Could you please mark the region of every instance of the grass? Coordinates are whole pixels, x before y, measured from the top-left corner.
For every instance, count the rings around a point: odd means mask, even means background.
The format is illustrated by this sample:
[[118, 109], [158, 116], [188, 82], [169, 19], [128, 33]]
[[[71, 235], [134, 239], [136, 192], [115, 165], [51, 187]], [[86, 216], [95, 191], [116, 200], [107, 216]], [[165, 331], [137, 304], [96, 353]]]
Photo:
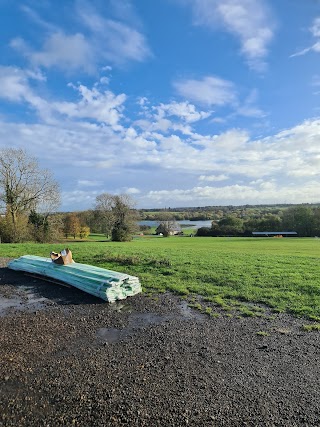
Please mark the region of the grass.
[[270, 334], [268, 332], [264, 331], [259, 331], [258, 330], [257, 335], [262, 336], [270, 336]]
[[318, 323], [314, 324], [305, 325], [304, 324], [303, 329], [308, 332], [315, 331], [320, 331], [320, 324]]
[[[320, 318], [320, 260], [319, 255], [320, 239], [224, 238], [187, 238], [181, 237], [159, 238], [153, 236], [137, 238], [128, 243], [102, 242], [95, 236], [96, 241], [84, 242], [68, 242], [68, 247], [72, 250], [75, 261], [95, 265], [128, 273], [139, 277], [145, 291], [150, 292], [161, 292], [170, 291], [184, 295], [201, 295], [205, 301], [209, 301], [227, 310], [237, 308], [243, 316], [262, 315], [260, 305], [264, 304], [279, 312], [288, 312], [315, 320]], [[49, 256], [50, 251], [60, 251], [65, 244], [31, 244], [0, 244], [0, 256], [15, 257], [26, 254]]]
[[99, 234], [91, 233], [87, 238], [86, 240], [91, 241], [104, 242], [108, 240], [108, 238], [103, 234]]

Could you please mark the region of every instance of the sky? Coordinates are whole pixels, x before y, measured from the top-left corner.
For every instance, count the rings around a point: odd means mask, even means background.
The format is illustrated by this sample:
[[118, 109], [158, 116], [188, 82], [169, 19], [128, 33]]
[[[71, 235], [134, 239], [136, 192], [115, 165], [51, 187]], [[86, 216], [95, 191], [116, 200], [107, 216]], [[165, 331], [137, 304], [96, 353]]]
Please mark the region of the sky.
[[94, 208], [96, 196], [104, 193], [131, 195], [138, 208], [159, 208], [197, 206], [320, 202], [320, 0], [41, 0], [0, 0], [0, 148], [24, 148], [29, 155], [38, 158], [40, 167], [51, 170], [60, 187], [62, 199], [60, 211], [76, 211]]

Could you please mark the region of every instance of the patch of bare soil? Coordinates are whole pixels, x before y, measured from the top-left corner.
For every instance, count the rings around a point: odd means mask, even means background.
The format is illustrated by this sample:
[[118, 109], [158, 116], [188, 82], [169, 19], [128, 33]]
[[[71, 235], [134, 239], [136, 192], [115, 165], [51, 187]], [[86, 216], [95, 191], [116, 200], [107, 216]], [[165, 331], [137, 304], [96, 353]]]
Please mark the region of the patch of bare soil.
[[153, 296], [139, 295], [111, 305], [74, 289], [48, 283], [5, 268], [7, 260], [1, 260], [0, 273], [0, 426], [16, 426], [95, 426], [198, 426], [320, 426], [320, 336], [318, 332], [304, 332], [302, 326], [306, 321], [281, 314], [250, 318], [228, 317], [222, 310], [219, 317], [211, 317], [189, 308], [186, 302], [170, 294]]

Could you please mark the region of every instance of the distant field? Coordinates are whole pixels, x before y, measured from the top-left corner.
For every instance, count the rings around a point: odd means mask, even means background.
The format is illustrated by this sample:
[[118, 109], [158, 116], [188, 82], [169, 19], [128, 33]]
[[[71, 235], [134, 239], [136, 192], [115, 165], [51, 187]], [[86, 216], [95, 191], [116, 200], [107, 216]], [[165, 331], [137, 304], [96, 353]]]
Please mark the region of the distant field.
[[[161, 238], [153, 236], [145, 236], [126, 243], [103, 242], [95, 235], [97, 241], [89, 242], [68, 242], [68, 247], [72, 249], [75, 261], [91, 264], [128, 273], [139, 277], [145, 291], [156, 292], [172, 291], [182, 294], [197, 294], [227, 309], [236, 307], [246, 315], [259, 314], [260, 308], [246, 303], [263, 303], [277, 311], [288, 311], [298, 315], [304, 315], [312, 319], [320, 320], [320, 239], [272, 238], [201, 238], [179, 237]], [[48, 256], [51, 250], [60, 251], [66, 244], [33, 244], [0, 244], [0, 256], [15, 257], [26, 254]]]

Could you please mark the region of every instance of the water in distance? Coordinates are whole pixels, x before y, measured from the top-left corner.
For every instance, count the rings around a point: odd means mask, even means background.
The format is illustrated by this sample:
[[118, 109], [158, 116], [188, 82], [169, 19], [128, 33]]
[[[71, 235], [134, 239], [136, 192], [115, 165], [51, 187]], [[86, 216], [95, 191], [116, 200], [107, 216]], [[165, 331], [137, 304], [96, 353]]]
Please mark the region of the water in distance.
[[[186, 220], [179, 220], [181, 221], [176, 221], [178, 224], [185, 226], [191, 227], [197, 229], [201, 227], [211, 227], [211, 220], [194, 221]], [[144, 220], [145, 221], [140, 221], [139, 220], [138, 225], [144, 225], [152, 227], [157, 227], [160, 223], [160, 221]]]

